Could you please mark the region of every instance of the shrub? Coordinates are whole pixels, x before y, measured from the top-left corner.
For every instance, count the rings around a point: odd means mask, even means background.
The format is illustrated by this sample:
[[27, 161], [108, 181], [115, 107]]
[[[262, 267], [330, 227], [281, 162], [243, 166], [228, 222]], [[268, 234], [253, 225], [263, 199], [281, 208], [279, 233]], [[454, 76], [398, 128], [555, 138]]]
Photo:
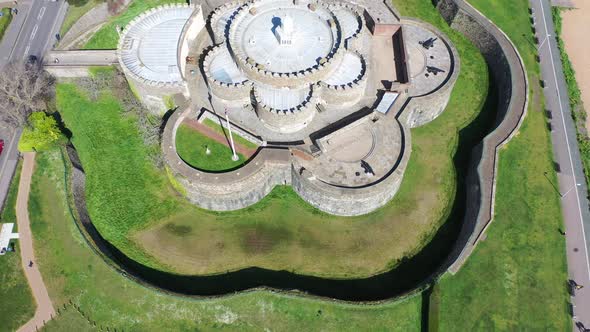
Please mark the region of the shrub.
[[67, 140], [59, 128], [59, 127], [55, 118], [43, 112], [36, 112], [31, 114], [28, 120], [28, 124], [24, 129], [18, 145], [20, 151], [26, 152], [27, 151], [42, 151], [60, 144], [64, 144]]

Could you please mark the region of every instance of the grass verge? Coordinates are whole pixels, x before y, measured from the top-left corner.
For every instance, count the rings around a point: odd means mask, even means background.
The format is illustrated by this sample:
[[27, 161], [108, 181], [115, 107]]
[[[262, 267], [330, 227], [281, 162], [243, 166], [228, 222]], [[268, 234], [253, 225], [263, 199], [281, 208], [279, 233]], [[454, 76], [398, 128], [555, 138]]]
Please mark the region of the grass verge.
[[19, 159], [15, 172], [14, 176], [10, 184], [9, 191], [7, 195], [4, 207], [0, 215], [0, 222], [5, 222], [16, 223], [16, 202], [18, 191], [18, 189], [22, 167], [22, 159]]
[[6, 31], [12, 20], [12, 13], [10, 8], [2, 8], [0, 11], [3, 15], [0, 19], [0, 40], [1, 42]]
[[91, 10], [98, 5], [104, 2], [100, 0], [89, 0], [83, 4], [70, 4], [68, 8], [67, 12], [62, 25], [60, 29], [60, 35], [63, 37], [76, 22], [85, 14]]
[[124, 28], [129, 22], [142, 13], [152, 8], [162, 5], [172, 3], [186, 3], [185, 1], [173, 0], [133, 0], [126, 10], [114, 17], [93, 35], [83, 48], [86, 49], [116, 49], [118, 44], [119, 36], [117, 32], [117, 27]]
[[[27, 281], [22, 268], [18, 241], [12, 240], [15, 246], [16, 251], [7, 253], [0, 257], [0, 317], [2, 321], [0, 325], [0, 331], [14, 331], [33, 317], [35, 309], [35, 304]], [[0, 222], [9, 223], [16, 223], [13, 232], [17, 232], [15, 211], [16, 197], [18, 193], [18, 185], [23, 161], [19, 161], [14, 178], [11, 183], [5, 206], [0, 217]]]
[[[221, 171], [233, 169], [243, 164], [247, 160], [242, 154], [238, 153], [239, 160], [235, 161], [232, 160], [232, 152], [231, 148], [212, 139], [202, 134], [198, 131], [192, 128], [187, 125], [183, 124], [177, 130], [176, 144], [178, 155], [188, 164], [195, 168], [206, 171]], [[209, 154], [206, 153], [209, 148]]]
[[[38, 153], [29, 206], [37, 260], [55, 308], [63, 308], [66, 303], [66, 310], [47, 326], [47, 331], [87, 330], [93, 327], [88, 325], [88, 319], [109, 330], [155, 331], [222, 330], [230, 331], [291, 330], [357, 331], [369, 329], [377, 331], [420, 331], [420, 295], [399, 302], [370, 306], [352, 305], [287, 296], [266, 292], [252, 292], [214, 300], [194, 300], [161, 294], [140, 286], [113, 271], [86, 245], [67, 210], [64, 186], [64, 165], [59, 151]], [[70, 308], [72, 304], [79, 308], [84, 317], [77, 316], [78, 311]]]
[[[448, 275], [439, 282], [439, 331], [495, 331], [540, 330], [565, 331], [572, 329], [567, 311], [568, 297], [565, 285], [567, 274], [564, 238], [557, 232], [562, 225], [559, 197], [543, 174], [547, 171], [551, 181], [556, 182], [556, 177], [552, 167], [552, 151], [550, 139], [545, 123], [542, 90], [533, 83], [528, 115], [519, 133], [500, 154], [494, 222], [488, 230], [486, 239], [480, 243], [462, 270], [455, 276]], [[536, 51], [532, 40], [528, 11], [528, 1], [494, 0], [471, 0], [474, 6], [504, 30], [515, 44], [524, 59], [530, 82], [539, 82], [539, 69], [535, 59]]]
[[[581, 92], [576, 79], [576, 74], [572, 64], [567, 53], [563, 39], [561, 38], [562, 32], [562, 21], [561, 12], [568, 9], [557, 7], [552, 7], [552, 16], [557, 34], [556, 38], [559, 50], [568, 91], [568, 95], [571, 109], [571, 114], [576, 126], [577, 134], [577, 138], [579, 146], [581, 159], [583, 164], [586, 183], [590, 185], [590, 138], [588, 135], [588, 128], [586, 128], [586, 121], [587, 117], [581, 97]], [[587, 197], [590, 197], [590, 193], [587, 193]]]

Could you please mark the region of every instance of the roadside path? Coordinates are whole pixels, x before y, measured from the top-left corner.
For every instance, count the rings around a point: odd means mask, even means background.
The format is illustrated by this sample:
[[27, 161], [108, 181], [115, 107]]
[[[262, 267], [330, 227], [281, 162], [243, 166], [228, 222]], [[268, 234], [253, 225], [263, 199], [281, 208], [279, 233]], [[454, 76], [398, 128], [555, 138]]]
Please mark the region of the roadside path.
[[563, 69], [555, 37], [555, 31], [552, 19], [550, 4], [548, 0], [530, 0], [539, 43], [538, 49], [542, 76], [545, 83], [544, 91], [546, 103], [546, 109], [550, 111], [552, 115], [551, 123], [553, 128], [551, 132], [555, 161], [558, 166], [558, 173], [559, 189], [566, 232], [566, 249], [569, 278], [585, 287], [580, 290], [572, 290], [571, 299], [572, 306], [571, 311], [574, 322], [573, 330], [578, 331], [576, 324], [581, 324], [588, 328], [590, 327], [590, 261], [588, 255], [588, 243], [590, 243], [590, 213], [586, 196], [587, 188], [576, 137], [576, 130], [572, 117]]
[[[16, 207], [16, 214], [20, 239], [20, 243], [21, 263], [36, 302], [37, 306], [34, 317], [17, 331], [24, 332], [35, 331], [52, 318], [55, 312], [47, 290], [35, 259], [32, 240], [28, 210], [28, 204], [32, 175], [34, 167], [34, 163], [35, 153], [24, 153], [24, 159], [17, 198]], [[29, 267], [29, 261], [33, 261], [33, 266]]]

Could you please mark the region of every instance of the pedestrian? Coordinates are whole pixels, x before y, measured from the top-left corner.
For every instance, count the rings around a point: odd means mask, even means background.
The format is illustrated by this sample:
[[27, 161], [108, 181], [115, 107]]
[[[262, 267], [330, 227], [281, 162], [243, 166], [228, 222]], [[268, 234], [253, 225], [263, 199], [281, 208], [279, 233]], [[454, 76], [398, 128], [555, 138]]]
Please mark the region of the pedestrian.
[[566, 235], [566, 232], [560, 228], [559, 231], [560, 234], [564, 236]]
[[31, 260], [29, 263], [29, 267], [32, 267], [33, 266], [33, 262]]

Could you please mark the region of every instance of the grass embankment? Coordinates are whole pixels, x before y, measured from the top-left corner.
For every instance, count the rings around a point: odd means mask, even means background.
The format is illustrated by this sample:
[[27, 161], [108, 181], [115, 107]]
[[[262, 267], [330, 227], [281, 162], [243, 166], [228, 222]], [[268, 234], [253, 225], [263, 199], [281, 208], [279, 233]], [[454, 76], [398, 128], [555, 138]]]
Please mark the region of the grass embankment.
[[[562, 19], [561, 12], [568, 9], [557, 7], [552, 7], [552, 16], [557, 34], [556, 38], [560, 52], [564, 75], [567, 85], [572, 117], [576, 125], [577, 135], [581, 158], [583, 163], [586, 182], [590, 184], [590, 138], [588, 134], [588, 128], [586, 128], [586, 121], [587, 115], [581, 97], [581, 91], [577, 83], [575, 71], [567, 53], [563, 39], [561, 38], [562, 30]], [[586, 195], [590, 197], [590, 192]]]
[[47, 331], [60, 331], [73, 330], [86, 331], [94, 327], [85, 318], [69, 305], [70, 301], [81, 309], [85, 316], [106, 330], [159, 331], [220, 330], [260, 331], [265, 329], [281, 331], [292, 330], [357, 331], [361, 330], [420, 331], [420, 296], [399, 302], [372, 306], [359, 306], [278, 295], [267, 292], [253, 292], [222, 299], [198, 301], [165, 295], [143, 287], [119, 275], [106, 265], [86, 244], [67, 210], [64, 186], [64, 166], [59, 151], [38, 153], [29, 206], [37, 260], [55, 307], [60, 308], [67, 304], [65, 313], [47, 326]]
[[544, 116], [542, 91], [535, 82], [539, 82], [539, 68], [535, 61], [535, 49], [532, 37], [528, 12], [528, 0], [471, 0], [473, 4], [506, 32], [517, 47], [525, 62], [532, 89], [528, 115], [519, 133], [500, 154], [494, 222], [488, 230], [486, 240], [481, 242], [462, 270], [455, 276], [447, 276], [438, 284], [433, 303], [440, 303], [435, 312], [440, 326], [431, 326], [442, 331], [513, 331], [522, 330], [567, 331], [572, 329], [567, 310], [568, 296], [565, 285], [567, 278], [566, 270], [565, 241], [558, 231], [562, 224], [559, 197], [543, 174], [549, 172], [551, 181], [557, 182], [552, 166], [552, 150]]
[[186, 1], [174, 0], [134, 0], [127, 8], [125, 11], [114, 17], [93, 35], [83, 48], [86, 49], [116, 49], [118, 44], [119, 36], [116, 29], [117, 27], [124, 28], [129, 22], [142, 13], [152, 8], [162, 5], [172, 3], [186, 3]]
[[[88, 174], [88, 205], [91, 216], [102, 235], [134, 259], [150, 266], [179, 273], [206, 274], [255, 266], [273, 269], [286, 269], [297, 273], [351, 278], [370, 275], [392, 268], [424, 247], [448, 217], [456, 192], [456, 171], [452, 161], [457, 147], [459, 130], [472, 122], [482, 108], [487, 95], [487, 73], [483, 59], [475, 47], [436, 16], [431, 22], [448, 33], [461, 55], [461, 73], [446, 111], [433, 123], [412, 131], [413, 153], [400, 190], [392, 202], [382, 209], [367, 216], [351, 218], [340, 218], [319, 213], [304, 202], [290, 188], [278, 188], [269, 197], [253, 207], [237, 212], [215, 213], [198, 209], [175, 196], [163, 171], [157, 171], [147, 161], [145, 148], [141, 143], [132, 119], [121, 115], [121, 108], [113, 97], [102, 96], [97, 103], [89, 102], [74, 85], [59, 85], [57, 91], [57, 105], [67, 126], [73, 133], [73, 140]], [[482, 133], [473, 131], [471, 139], [476, 140]], [[435, 10], [430, 8], [432, 18]]]
[[[0, 257], [0, 317], [2, 321], [0, 325], [0, 331], [14, 331], [33, 317], [35, 309], [35, 304], [27, 281], [22, 268], [18, 240], [11, 240], [15, 245], [16, 252], [9, 252]], [[5, 206], [0, 217], [0, 223], [16, 223], [13, 232], [18, 232], [15, 213], [15, 207], [22, 162], [19, 162], [15, 175], [11, 184]]]
[[76, 22], [85, 14], [91, 10], [98, 5], [105, 1], [99, 0], [89, 0], [83, 3], [77, 2], [69, 5], [67, 12], [62, 25], [60, 29], [60, 35], [63, 37]]
[[[195, 168], [206, 171], [222, 171], [232, 169], [238, 167], [244, 163], [246, 159], [242, 154], [237, 153], [239, 158], [236, 162], [232, 160], [232, 149], [227, 145], [222, 144], [204, 135], [187, 125], [183, 124], [177, 129], [176, 146], [178, 155], [188, 164]], [[207, 147], [210, 153], [207, 155]]]
[[0, 11], [3, 15], [0, 19], [0, 42], [1, 42], [6, 31], [12, 20], [12, 13], [10, 8], [1, 8]]

